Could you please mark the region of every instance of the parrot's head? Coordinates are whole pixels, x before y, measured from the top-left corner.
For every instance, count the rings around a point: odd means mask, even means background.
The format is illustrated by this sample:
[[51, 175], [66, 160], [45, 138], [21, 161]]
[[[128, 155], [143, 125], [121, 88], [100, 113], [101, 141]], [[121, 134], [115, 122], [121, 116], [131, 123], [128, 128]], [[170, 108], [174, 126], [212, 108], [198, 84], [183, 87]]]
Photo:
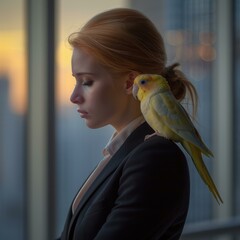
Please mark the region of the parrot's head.
[[170, 89], [169, 85], [166, 79], [160, 75], [152, 74], [141, 74], [136, 77], [134, 81], [132, 93], [134, 97], [138, 99], [140, 102], [144, 98], [150, 94], [155, 94], [153, 93], [158, 92], [169, 91]]

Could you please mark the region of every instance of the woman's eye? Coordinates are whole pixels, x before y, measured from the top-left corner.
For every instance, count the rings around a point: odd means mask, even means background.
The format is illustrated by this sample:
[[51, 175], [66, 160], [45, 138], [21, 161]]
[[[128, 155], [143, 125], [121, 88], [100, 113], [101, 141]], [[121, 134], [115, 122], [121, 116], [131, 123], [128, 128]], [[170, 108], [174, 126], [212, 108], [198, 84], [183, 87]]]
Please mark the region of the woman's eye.
[[84, 80], [82, 83], [83, 86], [92, 86], [93, 82], [92, 80]]

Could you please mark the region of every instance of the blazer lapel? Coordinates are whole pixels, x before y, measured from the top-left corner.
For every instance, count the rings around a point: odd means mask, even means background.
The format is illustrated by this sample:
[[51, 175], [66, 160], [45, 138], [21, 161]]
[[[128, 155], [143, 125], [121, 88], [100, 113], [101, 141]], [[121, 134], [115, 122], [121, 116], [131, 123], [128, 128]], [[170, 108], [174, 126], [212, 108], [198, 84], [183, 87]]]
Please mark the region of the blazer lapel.
[[119, 165], [126, 156], [138, 145], [142, 142], [143, 142], [145, 137], [147, 134], [151, 134], [153, 131], [146, 122], [141, 125], [131, 134], [120, 148], [115, 154], [109, 162], [98, 176], [89, 188], [85, 194], [82, 198], [70, 222], [68, 234], [68, 236], [75, 221], [78, 216], [80, 210], [83, 208], [85, 204], [91, 196], [97, 189], [102, 183]]

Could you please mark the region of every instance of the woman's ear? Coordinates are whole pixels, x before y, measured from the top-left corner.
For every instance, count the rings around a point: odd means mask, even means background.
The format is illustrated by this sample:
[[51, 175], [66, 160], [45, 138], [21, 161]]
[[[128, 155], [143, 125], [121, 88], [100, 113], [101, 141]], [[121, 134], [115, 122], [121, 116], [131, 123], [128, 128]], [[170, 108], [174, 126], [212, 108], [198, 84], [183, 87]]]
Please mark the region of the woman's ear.
[[127, 94], [132, 94], [132, 89], [134, 81], [134, 80], [139, 74], [139, 73], [135, 71], [132, 71], [128, 73], [127, 78], [125, 82], [125, 89]]

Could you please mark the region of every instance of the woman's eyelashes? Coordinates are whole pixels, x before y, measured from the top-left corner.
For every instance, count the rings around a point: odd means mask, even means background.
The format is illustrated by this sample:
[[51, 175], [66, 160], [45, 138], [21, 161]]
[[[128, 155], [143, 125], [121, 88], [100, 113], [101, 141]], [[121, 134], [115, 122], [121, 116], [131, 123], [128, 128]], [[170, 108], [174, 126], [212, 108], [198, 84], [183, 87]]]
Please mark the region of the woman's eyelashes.
[[83, 86], [92, 86], [93, 85], [93, 81], [91, 80], [83, 80], [82, 83]]
[[93, 85], [93, 80], [85, 79], [77, 79], [76, 77], [76, 85], [89, 87]]

